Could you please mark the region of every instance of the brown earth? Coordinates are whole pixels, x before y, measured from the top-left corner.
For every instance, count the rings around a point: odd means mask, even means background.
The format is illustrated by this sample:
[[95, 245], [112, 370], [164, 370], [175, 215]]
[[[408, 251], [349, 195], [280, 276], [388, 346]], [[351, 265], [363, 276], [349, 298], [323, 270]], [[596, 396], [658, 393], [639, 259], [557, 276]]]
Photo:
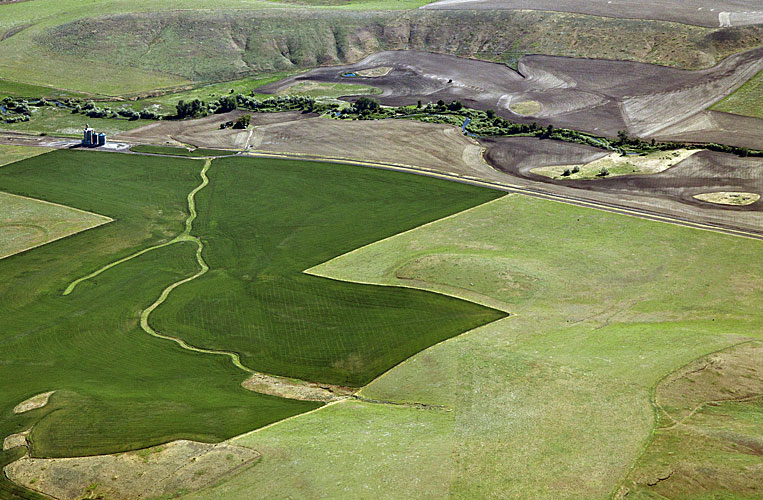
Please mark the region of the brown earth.
[[707, 143], [712, 142], [758, 149], [763, 149], [763, 120], [759, 118], [742, 116], [723, 112], [705, 110], [658, 132], [654, 137], [658, 140], [670, 140], [686, 142], [696, 142]]
[[441, 171], [446, 165], [450, 172], [466, 175], [478, 176], [488, 174], [493, 170], [481, 160], [481, 146], [474, 140], [464, 136], [457, 127], [406, 120], [352, 121], [335, 120], [324, 118], [313, 118], [296, 122], [272, 124], [256, 127], [251, 142], [251, 150], [279, 153], [286, 153], [409, 165]]
[[758, 0], [647, 0], [636, 2], [628, 0], [454, 0], [441, 0], [421, 7], [430, 10], [449, 10], [453, 9], [486, 10], [502, 9], [513, 10], [541, 10], [580, 13], [608, 17], [635, 19], [650, 19], [672, 21], [709, 27], [752, 24], [763, 22], [763, 8]]
[[9, 479], [28, 488], [62, 500], [78, 500], [84, 498], [107, 498], [116, 500], [159, 497], [197, 490], [210, 485], [253, 464], [261, 456], [255, 450], [227, 443], [211, 444], [182, 440], [155, 447], [125, 453], [76, 458], [40, 459], [25, 457], [8, 465], [4, 470]]
[[[684, 219], [763, 233], [763, 201], [744, 206], [722, 206], [696, 200], [692, 195], [710, 191], [739, 191], [763, 193], [763, 158], [742, 158], [729, 154], [705, 151], [694, 154], [677, 165], [659, 173], [647, 175], [627, 175], [592, 181], [555, 181], [528, 171], [533, 168], [545, 166], [543, 158], [548, 152], [558, 150], [559, 146], [552, 146], [553, 141], [517, 137], [507, 138], [481, 139], [482, 144], [487, 147], [485, 158], [498, 172], [493, 177], [501, 178], [506, 182], [569, 196], [573, 196], [616, 205], [669, 215]], [[578, 152], [569, 155], [570, 160], [587, 158], [587, 152], [577, 145], [572, 145]]]
[[[375, 96], [381, 103], [391, 105], [414, 104], [419, 100], [426, 102], [459, 100], [469, 106], [480, 109], [492, 109], [509, 120], [527, 123], [532, 122], [576, 129], [602, 135], [613, 136], [620, 130], [628, 130], [631, 135], [650, 136], [658, 132], [672, 136], [668, 128], [686, 120], [732, 92], [763, 68], [763, 47], [729, 57], [714, 67], [698, 71], [689, 71], [633, 62], [534, 55], [520, 58], [517, 72], [504, 65], [446, 55], [415, 51], [390, 51], [377, 53], [354, 64], [313, 70], [260, 88], [259, 92], [276, 93], [298, 81], [345, 82], [371, 85], [382, 89], [383, 94]], [[542, 108], [535, 116], [518, 115], [511, 110], [512, 102], [537, 101]], [[343, 77], [345, 73], [355, 72], [386, 65], [393, 68], [387, 75], [376, 77]], [[763, 120], [748, 118], [752, 136], [761, 136], [763, 128]], [[708, 130], [723, 136], [727, 129], [712, 125]], [[763, 148], [763, 141], [756, 145]]]
[[230, 121], [234, 121], [243, 114], [251, 114], [251, 126], [265, 125], [272, 123], [288, 123], [317, 116], [315, 114], [296, 112], [272, 113], [254, 113], [241, 110], [236, 110], [228, 113], [212, 115], [197, 119], [177, 121], [160, 121], [116, 135], [112, 140], [141, 144], [184, 146], [189, 145], [195, 147], [241, 149], [246, 148], [250, 134], [249, 130], [220, 129], [220, 124]]

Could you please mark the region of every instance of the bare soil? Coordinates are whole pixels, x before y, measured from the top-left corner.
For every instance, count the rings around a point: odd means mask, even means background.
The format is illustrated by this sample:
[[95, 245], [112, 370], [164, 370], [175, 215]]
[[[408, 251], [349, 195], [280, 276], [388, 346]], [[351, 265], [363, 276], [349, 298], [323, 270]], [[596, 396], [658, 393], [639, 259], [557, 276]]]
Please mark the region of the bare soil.
[[480, 155], [482, 148], [477, 141], [464, 136], [457, 127], [437, 124], [429, 124], [408, 120], [348, 121], [323, 118], [312, 118], [305, 120], [260, 126], [255, 128], [251, 143], [253, 150], [360, 160], [408, 165], [438, 170], [447, 165], [450, 171], [466, 175], [478, 175], [489, 173], [492, 169], [483, 162]]
[[223, 477], [236, 473], [254, 463], [261, 456], [255, 450], [227, 443], [211, 444], [182, 440], [142, 450], [118, 454], [73, 458], [51, 459], [37, 459], [26, 456], [6, 467], [5, 472], [12, 481], [60, 500], [78, 500], [84, 498], [107, 498], [116, 500], [142, 498], [153, 498], [185, 492], [195, 491], [218, 481]]
[[48, 403], [50, 396], [56, 391], [49, 391], [51, 392], [42, 393], [32, 397], [20, 403], [14, 407], [14, 413], [18, 414], [27, 412], [36, 409], [43, 407]]
[[234, 121], [243, 114], [251, 114], [251, 125], [255, 127], [272, 123], [296, 121], [316, 116], [315, 114], [296, 112], [272, 113], [255, 113], [242, 110], [236, 110], [228, 113], [212, 115], [197, 119], [177, 121], [162, 121], [150, 124], [115, 136], [113, 140], [143, 144], [202, 147], [212, 148], [245, 149], [250, 134], [250, 130], [220, 129], [220, 124], [230, 121]]
[[518, 10], [540, 10], [566, 12], [630, 19], [649, 19], [671, 21], [710, 27], [752, 24], [763, 22], [763, 8], [758, 0], [651, 0], [636, 2], [627, 0], [453, 0], [441, 0], [425, 6], [421, 9], [438, 10], [491, 10], [495, 9]]
[[716, 111], [702, 111], [658, 132], [654, 137], [658, 140], [671, 140], [685, 142], [718, 143], [758, 149], [763, 149], [763, 119], [738, 115]]
[[29, 431], [24, 431], [26, 432], [20, 433], [12, 434], [4, 438], [2, 448], [2, 450], [6, 450], [18, 447], [26, 446], [28, 445], [27, 438]]
[[[690, 71], [634, 62], [535, 55], [521, 57], [517, 72], [504, 65], [446, 55], [415, 51], [395, 51], [379, 52], [351, 65], [315, 69], [303, 74], [261, 87], [258, 92], [277, 93], [298, 81], [345, 82], [372, 85], [382, 89], [382, 94], [377, 97], [381, 103], [389, 105], [414, 104], [419, 100], [426, 102], [459, 100], [477, 109], [492, 109], [505, 118], [520, 122], [535, 122], [576, 129], [612, 137], [620, 130], [628, 130], [632, 135], [650, 136], [659, 132], [670, 135], [669, 128], [688, 119], [733, 91], [763, 68], [763, 47], [728, 57], [719, 64], [706, 70]], [[535, 115], [518, 115], [511, 110], [511, 103], [535, 100], [541, 106]], [[384, 65], [393, 68], [387, 75], [370, 78], [359, 76], [348, 78], [343, 74], [360, 72]], [[707, 130], [723, 135], [725, 130], [716, 126]]]
[[700, 200], [718, 204], [738, 206], [751, 204], [760, 200], [761, 196], [755, 193], [733, 192], [716, 192], [712, 193], [705, 193], [694, 195], [695, 198]]
[[259, 373], [255, 373], [242, 383], [243, 388], [263, 394], [298, 400], [328, 402], [340, 400], [352, 394], [354, 390], [350, 388], [325, 384], [320, 384]]

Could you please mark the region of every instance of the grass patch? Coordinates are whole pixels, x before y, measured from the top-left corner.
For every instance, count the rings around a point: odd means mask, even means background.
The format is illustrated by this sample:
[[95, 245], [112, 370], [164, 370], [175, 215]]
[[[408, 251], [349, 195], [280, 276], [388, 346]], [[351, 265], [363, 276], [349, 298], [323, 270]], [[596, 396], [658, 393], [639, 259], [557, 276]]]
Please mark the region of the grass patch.
[[619, 153], [612, 153], [607, 156], [582, 165], [559, 165], [533, 168], [530, 172], [559, 180], [588, 180], [625, 175], [652, 174], [658, 173], [678, 164], [693, 154], [702, 150], [696, 149], [680, 149], [676, 150], [659, 151], [638, 155], [623, 155]]
[[200, 157], [216, 156], [235, 155], [235, 151], [201, 148], [190, 150], [180, 147], [164, 146], [142, 145], [138, 145], [130, 148], [131, 151], [142, 153], [146, 153], [177, 156]]
[[303, 274], [305, 269], [355, 248], [502, 195], [494, 191], [417, 176], [352, 166], [299, 161], [230, 158], [215, 160], [209, 172], [210, 185], [196, 196], [199, 216], [194, 229], [206, 244], [205, 257], [211, 269], [206, 275], [176, 290], [151, 318], [156, 331], [169, 332], [197, 346], [237, 351], [245, 365], [263, 372], [342, 385], [360, 386], [422, 348], [505, 315], [501, 312], [418, 290], [366, 286], [329, 280]]
[[9, 256], [94, 227], [109, 222], [111, 219], [95, 214], [73, 209], [69, 207], [47, 203], [33, 199], [0, 192], [0, 205], [3, 209], [0, 213], [0, 260]]
[[279, 92], [280, 95], [298, 95], [316, 98], [326, 97], [327, 98], [337, 98], [342, 96], [361, 95], [373, 95], [381, 93], [381, 89], [374, 87], [356, 84], [327, 83], [319, 82], [310, 81], [306, 82], [298, 82]]
[[35, 98], [44, 97], [49, 99], [62, 98], [85, 98], [88, 94], [45, 86], [33, 85], [4, 79], [0, 79], [0, 97], [12, 96], [14, 97]]
[[[145, 247], [166, 241], [182, 231], [187, 213], [187, 194], [199, 184], [200, 161], [131, 155], [75, 151], [57, 151], [11, 164], [0, 169], [0, 190], [51, 201], [115, 218], [114, 222], [0, 261], [0, 318], [0, 343], [3, 355], [0, 371], [3, 389], [0, 395], [0, 436], [5, 436], [34, 426], [31, 451], [34, 456], [70, 456], [100, 454], [147, 447], [180, 438], [215, 442], [317, 406], [316, 404], [261, 396], [240, 387], [245, 375], [225, 357], [195, 354], [144, 333], [138, 326], [139, 312], [153, 302], [168, 284], [197, 272], [194, 244], [181, 243], [152, 252], [106, 271], [93, 281], [81, 284], [71, 296], [60, 295], [70, 281]], [[46, 407], [17, 415], [12, 412], [14, 405], [38, 393], [57, 390]], [[0, 478], [0, 498], [16, 498], [17, 488]], [[17, 456], [19, 449], [0, 453], [0, 467]]]
[[717, 103], [709, 109], [759, 118], [763, 118], [763, 71], [760, 71], [743, 85], [733, 93]]
[[0, 144], [0, 166], [6, 165], [12, 163], [52, 151], [54, 150], [50, 148], [27, 146], [22, 146], [6, 145]]
[[509, 109], [515, 113], [521, 115], [534, 115], [541, 111], [541, 105], [536, 101], [529, 100], [520, 102], [512, 103], [509, 105]]
[[735, 192], [716, 192], [712, 193], [705, 193], [694, 195], [694, 198], [712, 203], [736, 206], [744, 206], [752, 204], [758, 201], [761, 197], [758, 193]]

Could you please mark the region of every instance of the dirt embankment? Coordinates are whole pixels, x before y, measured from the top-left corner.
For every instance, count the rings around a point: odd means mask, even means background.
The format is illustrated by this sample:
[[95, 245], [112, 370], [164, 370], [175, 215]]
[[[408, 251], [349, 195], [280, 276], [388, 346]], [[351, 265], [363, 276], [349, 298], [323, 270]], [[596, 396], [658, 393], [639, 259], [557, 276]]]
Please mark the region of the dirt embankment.
[[351, 63], [382, 50], [420, 50], [515, 64], [518, 57], [525, 54], [545, 54], [575, 57], [616, 59], [646, 62], [692, 69], [711, 66], [728, 55], [763, 44], [763, 25], [712, 29], [660, 21], [629, 20], [555, 12], [527, 11], [424, 10], [387, 12], [328, 11], [273, 9], [250, 11], [175, 11], [103, 16], [77, 21], [52, 28], [37, 39], [49, 52], [76, 57], [91, 53], [93, 60], [108, 60], [112, 63], [178, 75], [198, 81], [231, 79], [255, 73]]

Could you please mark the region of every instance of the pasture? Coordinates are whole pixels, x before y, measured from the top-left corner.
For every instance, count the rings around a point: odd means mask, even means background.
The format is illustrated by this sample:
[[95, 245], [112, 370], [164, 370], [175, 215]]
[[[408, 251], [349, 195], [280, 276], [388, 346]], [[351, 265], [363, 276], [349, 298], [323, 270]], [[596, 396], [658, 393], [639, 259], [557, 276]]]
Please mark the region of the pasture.
[[[487, 295], [515, 314], [415, 355], [363, 389], [360, 394], [370, 398], [445, 405], [453, 411], [454, 425], [441, 435], [429, 434], [425, 449], [438, 449], [439, 456], [453, 456], [453, 462], [426, 479], [430, 484], [448, 484], [451, 497], [609, 498], [625, 479], [656, 423], [650, 395], [664, 376], [713, 351], [760, 337], [762, 282], [753, 276], [762, 275], [760, 242], [518, 196], [508, 196], [457, 215], [354, 251], [308, 271], [314, 274], [383, 285], [416, 287], [474, 299]], [[282, 490], [299, 492], [304, 487], [315, 486], [316, 496], [336, 496], [362, 479], [350, 469], [335, 470], [332, 485], [310, 480], [315, 469], [323, 463], [303, 463]], [[317, 428], [323, 460], [342, 452], [332, 444], [342, 435], [363, 432], [363, 425], [333, 424], [330, 408], [292, 421]], [[387, 456], [404, 450], [405, 414], [378, 413], [378, 418], [392, 418], [403, 430], [391, 433], [375, 446]], [[240, 491], [244, 499], [248, 479], [253, 489], [260, 472], [256, 468], [228, 484], [193, 498], [212, 498], [218, 491]], [[274, 460], [260, 471], [276, 470], [308, 444], [301, 439], [289, 444], [282, 439], [278, 453], [285, 461]], [[258, 450], [279, 430], [275, 425], [261, 437], [256, 432], [244, 441]], [[395, 496], [397, 480], [393, 474], [377, 492]], [[428, 467], [428, 454], [420, 453], [422, 468]], [[407, 475], [399, 473], [400, 484], [409, 484]]]

